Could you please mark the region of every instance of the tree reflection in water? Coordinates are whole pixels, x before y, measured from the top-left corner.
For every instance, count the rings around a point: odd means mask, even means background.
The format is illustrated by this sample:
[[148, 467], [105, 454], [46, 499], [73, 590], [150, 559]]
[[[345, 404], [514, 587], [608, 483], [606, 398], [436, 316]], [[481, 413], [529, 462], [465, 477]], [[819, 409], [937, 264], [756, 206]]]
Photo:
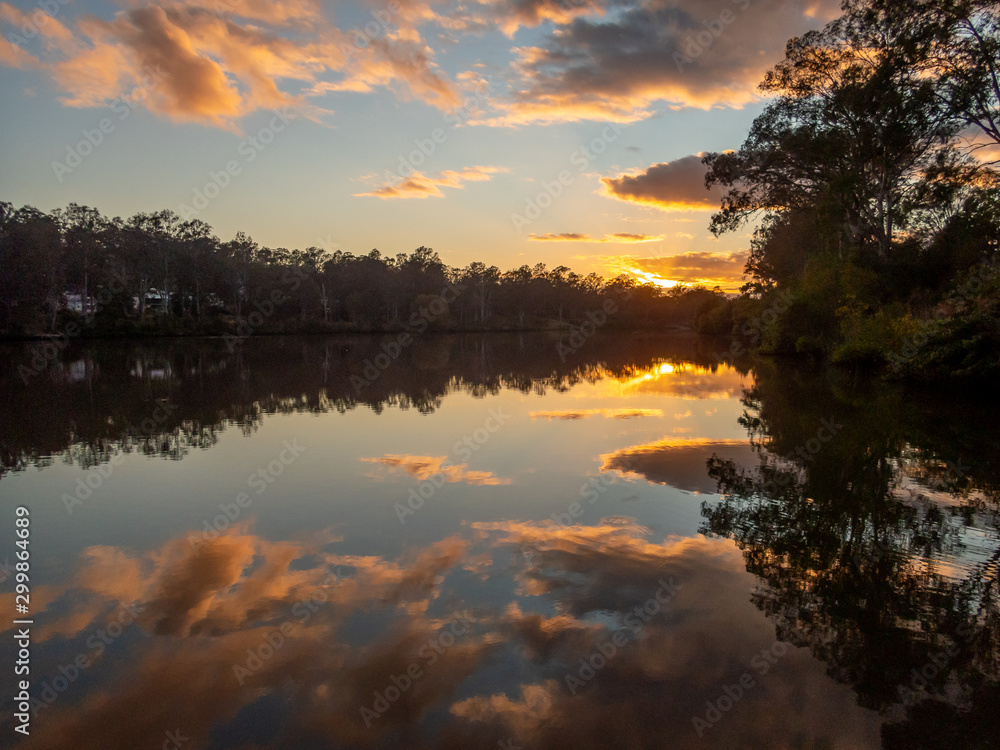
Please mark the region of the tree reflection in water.
[[120, 449], [177, 460], [216, 443], [222, 430], [235, 425], [248, 434], [256, 430], [267, 414], [301, 412], [346, 412], [364, 405], [379, 414], [387, 408], [414, 409], [426, 414], [434, 412], [450, 392], [465, 391], [481, 398], [508, 388], [541, 395], [547, 390], [564, 391], [583, 381], [596, 382], [608, 374], [623, 375], [652, 367], [664, 350], [706, 367], [714, 362], [711, 352], [694, 338], [642, 335], [595, 336], [578, 356], [560, 357], [557, 346], [567, 334], [424, 335], [370, 381], [364, 375], [394, 336], [252, 337], [230, 349], [223, 339], [175, 339], [128, 342], [75, 341], [41, 372], [32, 374], [31, 345], [0, 345], [0, 411], [6, 416], [0, 425], [0, 474], [53, 463], [53, 456], [86, 469], [106, 462]]
[[[860, 705], [880, 711], [887, 720], [882, 737], [885, 748], [996, 747], [1000, 625], [997, 584], [1000, 543], [997, 500], [1000, 435], [991, 395], [947, 399], [886, 384], [863, 383], [829, 374], [805, 373], [781, 364], [768, 361], [755, 366], [756, 385], [745, 392], [742, 422], [758, 455], [759, 465], [747, 471], [718, 453], [707, 464], [723, 498], [702, 503], [703, 534], [732, 538], [742, 551], [748, 570], [762, 581], [753, 602], [774, 621], [779, 638], [806, 647], [826, 663], [831, 676], [855, 689]], [[798, 450], [815, 437], [822, 422], [831, 418], [844, 427], [818, 451]]]

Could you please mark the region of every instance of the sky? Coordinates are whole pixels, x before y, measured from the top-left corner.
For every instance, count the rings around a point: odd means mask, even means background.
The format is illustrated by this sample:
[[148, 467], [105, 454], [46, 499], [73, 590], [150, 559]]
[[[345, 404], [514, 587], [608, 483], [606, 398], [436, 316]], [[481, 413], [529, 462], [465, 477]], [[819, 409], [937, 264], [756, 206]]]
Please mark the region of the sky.
[[701, 154], [739, 148], [751, 123], [766, 103], [755, 90], [767, 69], [782, 58], [787, 40], [838, 16], [840, 0], [481, 0], [325, 2], [318, 0], [116, 0], [20, 0], [0, 3], [0, 200], [50, 211], [75, 201], [113, 217], [166, 209], [208, 222], [223, 241], [242, 231], [267, 246], [395, 255], [428, 245], [453, 267], [480, 261], [506, 269], [539, 263], [610, 276], [622, 272], [667, 286], [679, 281], [738, 288], [752, 229], [715, 238], [707, 228], [721, 193], [706, 190]]

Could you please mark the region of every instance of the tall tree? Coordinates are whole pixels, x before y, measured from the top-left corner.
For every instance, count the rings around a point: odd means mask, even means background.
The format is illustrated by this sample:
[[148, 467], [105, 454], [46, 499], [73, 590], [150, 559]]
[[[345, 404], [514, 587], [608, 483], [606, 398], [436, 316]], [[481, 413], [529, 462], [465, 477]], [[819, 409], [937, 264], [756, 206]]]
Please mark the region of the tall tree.
[[893, 16], [910, 31], [906, 52], [908, 61], [920, 74], [937, 82], [939, 94], [962, 125], [971, 129], [974, 135], [981, 135], [994, 145], [1000, 144], [1000, 6], [993, 0], [853, 0], [846, 6], [848, 12], [865, 19], [873, 19], [883, 16]]
[[63, 238], [70, 280], [81, 291], [81, 308], [85, 319], [93, 313], [90, 302], [95, 264], [102, 264], [107, 256], [103, 251], [103, 241], [107, 226], [107, 220], [95, 209], [72, 203], [64, 210], [56, 210], [53, 215], [59, 224]]
[[485, 327], [488, 319], [490, 306], [492, 302], [496, 287], [500, 278], [500, 270], [495, 266], [486, 266], [483, 262], [472, 262], [461, 274], [461, 283], [469, 285], [477, 305], [476, 318], [481, 326]]
[[819, 30], [789, 41], [785, 59], [768, 72], [760, 90], [777, 97], [754, 122], [749, 135], [739, 152], [707, 155], [707, 184], [729, 187], [720, 212], [713, 216], [711, 227], [716, 234], [734, 229], [759, 212], [774, 213], [808, 210], [827, 216], [837, 232], [841, 257], [853, 247], [871, 246], [883, 260], [889, 257], [899, 231], [906, 228], [910, 214], [920, 203], [922, 183], [937, 171], [953, 167], [960, 159], [951, 146], [959, 127], [931, 80], [912, 67], [905, 47], [910, 35], [904, 21], [895, 14], [848, 14]]

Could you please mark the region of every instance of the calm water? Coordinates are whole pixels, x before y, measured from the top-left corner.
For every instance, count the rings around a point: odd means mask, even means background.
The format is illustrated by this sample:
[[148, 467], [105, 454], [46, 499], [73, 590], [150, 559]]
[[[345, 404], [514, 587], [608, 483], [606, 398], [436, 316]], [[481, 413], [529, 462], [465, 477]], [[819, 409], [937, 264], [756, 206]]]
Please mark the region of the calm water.
[[[393, 358], [379, 356], [390, 338], [251, 339], [230, 351], [222, 340], [82, 344], [33, 365], [31, 347], [5, 347], [0, 384], [1, 556], [14, 563], [15, 506], [30, 507], [33, 719], [24, 748], [792, 748], [998, 748], [998, 481], [1000, 477], [998, 410], [986, 394], [964, 392], [943, 398], [772, 362], [714, 367], [711, 344], [648, 336], [593, 338], [561, 362], [556, 337], [496, 335], [425, 337]], [[9, 688], [16, 655], [10, 628], [3, 635], [4, 744], [14, 735]], [[0, 587], [8, 623], [15, 607], [13, 569], [5, 566]]]

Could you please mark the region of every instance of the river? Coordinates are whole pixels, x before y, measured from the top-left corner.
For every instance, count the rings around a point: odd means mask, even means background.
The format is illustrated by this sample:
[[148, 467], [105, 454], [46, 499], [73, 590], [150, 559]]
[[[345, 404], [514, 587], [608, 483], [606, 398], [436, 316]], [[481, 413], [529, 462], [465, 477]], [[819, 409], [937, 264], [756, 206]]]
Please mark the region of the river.
[[[554, 334], [522, 334], [312, 337], [70, 342], [68, 346], [5, 344], [0, 385], [0, 597], [14, 614], [17, 506], [30, 520], [30, 670], [31, 718], [23, 748], [727, 748], [997, 748], [1000, 651], [998, 590], [1000, 429], [992, 393], [932, 393], [785, 360], [728, 361], [714, 341], [644, 334], [599, 335], [570, 345]], [[8, 675], [19, 654], [7, 624], [0, 659]], [[5, 711], [0, 729], [9, 738], [20, 723]]]

